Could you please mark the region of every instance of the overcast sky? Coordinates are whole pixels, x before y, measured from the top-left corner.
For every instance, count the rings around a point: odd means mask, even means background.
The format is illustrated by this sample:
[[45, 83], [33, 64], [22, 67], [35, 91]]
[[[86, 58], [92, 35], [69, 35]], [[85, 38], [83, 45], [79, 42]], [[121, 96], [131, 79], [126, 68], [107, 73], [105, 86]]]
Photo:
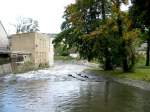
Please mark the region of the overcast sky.
[[[15, 33], [14, 27], [10, 24], [14, 24], [16, 21], [17, 17], [19, 17], [20, 16], [34, 18], [32, 19], [38, 20], [40, 28], [40, 31], [44, 33], [56, 33], [60, 32], [60, 26], [63, 20], [62, 18], [65, 7], [69, 4], [74, 2], [74, 0], [3, 0], [1, 1], [0, 12], [0, 19], [2, 22], [5, 28], [9, 34], [14, 33]], [[123, 7], [123, 9], [126, 9], [126, 7]]]

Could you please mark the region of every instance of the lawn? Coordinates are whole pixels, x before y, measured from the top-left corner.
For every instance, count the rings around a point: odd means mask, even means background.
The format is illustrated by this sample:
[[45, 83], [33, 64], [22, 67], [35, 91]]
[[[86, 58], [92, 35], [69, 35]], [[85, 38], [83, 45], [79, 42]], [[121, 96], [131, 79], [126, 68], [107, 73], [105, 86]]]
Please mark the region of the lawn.
[[136, 68], [134, 72], [125, 73], [120, 70], [107, 71], [96, 69], [90, 69], [90, 71], [95, 73], [99, 75], [104, 75], [111, 76], [119, 78], [131, 79], [136, 80], [150, 81], [150, 67], [145, 67], [141, 68]]
[[65, 61], [74, 60], [72, 57], [68, 56], [54, 56], [54, 60], [60, 60]]

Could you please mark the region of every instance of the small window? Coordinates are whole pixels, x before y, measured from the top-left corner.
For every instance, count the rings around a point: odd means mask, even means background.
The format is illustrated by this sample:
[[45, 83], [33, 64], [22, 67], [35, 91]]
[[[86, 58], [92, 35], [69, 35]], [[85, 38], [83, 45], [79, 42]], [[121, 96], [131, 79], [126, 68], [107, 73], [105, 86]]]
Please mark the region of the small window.
[[24, 56], [18, 56], [17, 58], [17, 62], [20, 62], [24, 60], [23, 57]]

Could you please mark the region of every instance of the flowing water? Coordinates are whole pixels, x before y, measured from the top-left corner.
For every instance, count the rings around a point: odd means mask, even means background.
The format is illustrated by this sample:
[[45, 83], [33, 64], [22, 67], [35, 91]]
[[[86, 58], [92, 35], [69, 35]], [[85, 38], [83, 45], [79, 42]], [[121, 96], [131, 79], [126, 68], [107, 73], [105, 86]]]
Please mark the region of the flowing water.
[[92, 75], [84, 78], [76, 74], [82, 71], [88, 67], [82, 65], [66, 64], [59, 64], [52, 68], [47, 70], [42, 70], [30, 72], [22, 74], [15, 75], [10, 75], [3, 77], [1, 77], [0, 81], [0, 112], [150, 112], [150, 92], [141, 90], [140, 89], [124, 85], [108, 81], [107, 79], [97, 77]]

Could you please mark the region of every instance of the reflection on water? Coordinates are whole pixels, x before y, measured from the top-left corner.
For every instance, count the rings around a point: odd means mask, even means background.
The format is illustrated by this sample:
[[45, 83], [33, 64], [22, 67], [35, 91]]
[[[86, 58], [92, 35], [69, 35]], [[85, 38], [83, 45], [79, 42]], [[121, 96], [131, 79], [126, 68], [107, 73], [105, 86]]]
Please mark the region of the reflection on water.
[[1, 82], [0, 85], [0, 112], [150, 112], [150, 92], [127, 86], [105, 80], [101, 82], [90, 82], [75, 80], [74, 79], [70, 80], [62, 81], [52, 81], [49, 79], [42, 80], [38, 79], [40, 80], [21, 81], [13, 84], [6, 82]]
[[149, 112], [150, 108], [150, 96], [149, 92], [142, 91], [138, 89], [110, 82], [87, 82], [75, 81], [55, 82], [51, 82], [47, 80], [48, 81], [39, 81], [24, 83], [19, 83], [12, 85], [4, 85], [0, 87], [0, 112], [101, 112]]

